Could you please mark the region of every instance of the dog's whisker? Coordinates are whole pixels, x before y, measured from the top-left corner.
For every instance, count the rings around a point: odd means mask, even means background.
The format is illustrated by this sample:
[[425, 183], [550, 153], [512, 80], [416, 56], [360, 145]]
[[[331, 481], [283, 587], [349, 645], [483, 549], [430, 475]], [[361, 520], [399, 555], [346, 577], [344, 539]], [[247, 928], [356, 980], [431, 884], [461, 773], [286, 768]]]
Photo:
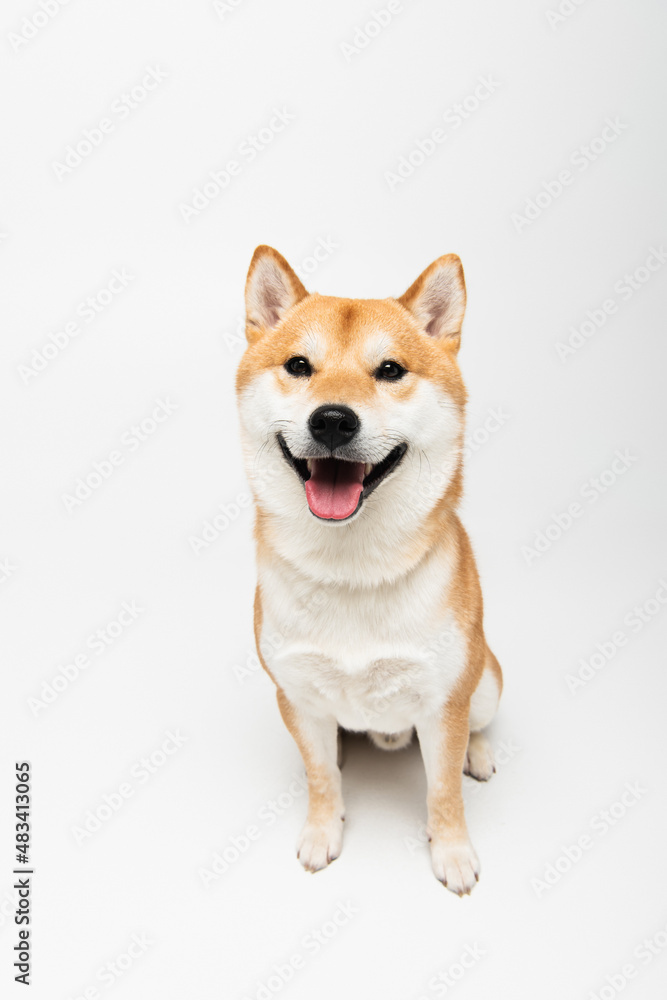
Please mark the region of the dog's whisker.
[[[426, 452], [422, 449], [420, 449], [420, 455], [423, 454], [426, 461], [428, 465], [429, 473], [429, 479], [432, 479], [432, 472], [430, 460]], [[421, 465], [420, 467], [420, 472], [421, 470]]]

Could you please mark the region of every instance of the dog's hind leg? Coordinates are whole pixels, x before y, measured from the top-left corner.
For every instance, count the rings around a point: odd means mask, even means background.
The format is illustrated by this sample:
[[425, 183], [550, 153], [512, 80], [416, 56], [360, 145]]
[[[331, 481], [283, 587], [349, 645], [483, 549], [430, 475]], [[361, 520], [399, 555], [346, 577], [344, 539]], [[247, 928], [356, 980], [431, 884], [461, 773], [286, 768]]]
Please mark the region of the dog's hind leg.
[[487, 781], [495, 771], [493, 753], [488, 738], [481, 730], [488, 725], [496, 712], [502, 688], [502, 673], [495, 655], [487, 648], [484, 670], [470, 703], [470, 733], [464, 767], [464, 773], [480, 781]]

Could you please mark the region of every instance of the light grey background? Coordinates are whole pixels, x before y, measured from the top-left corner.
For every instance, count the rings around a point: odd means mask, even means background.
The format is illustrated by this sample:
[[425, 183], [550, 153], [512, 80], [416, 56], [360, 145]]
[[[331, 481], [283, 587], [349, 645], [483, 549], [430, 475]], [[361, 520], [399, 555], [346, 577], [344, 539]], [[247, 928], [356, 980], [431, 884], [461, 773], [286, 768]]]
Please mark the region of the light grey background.
[[[1, 602], [3, 663], [0, 867], [0, 989], [5, 997], [25, 995], [12, 981], [13, 760], [29, 758], [34, 770], [33, 998], [198, 998], [427, 997], [658, 998], [665, 988], [667, 956], [644, 951], [644, 939], [665, 946], [665, 631], [664, 322], [662, 309], [667, 267], [650, 254], [665, 247], [664, 8], [657, 0], [568, 2], [527, 2], [404, 0], [362, 49], [358, 32], [385, 4], [238, 1], [232, 4], [73, 0], [45, 19], [34, 1], [3, 4], [1, 262], [3, 281]], [[482, 864], [481, 882], [469, 899], [457, 900], [433, 879], [423, 835], [425, 783], [417, 748], [392, 757], [353, 740], [344, 771], [348, 818], [343, 855], [327, 872], [306, 876], [293, 854], [306, 803], [293, 781], [303, 768], [279, 717], [270, 680], [252, 667], [253, 552], [233, 393], [244, 278], [253, 248], [272, 243], [324, 294], [398, 296], [433, 258], [448, 251], [461, 254], [470, 293], [460, 361], [470, 392], [466, 499], [463, 512], [481, 568], [489, 640], [504, 668], [507, 688], [491, 736], [505, 761], [486, 787], [465, 779], [468, 821]], [[128, 781], [133, 793], [95, 834], [77, 844], [76, 826]], [[182, 206], [232, 158], [241, 170], [187, 223]], [[67, 510], [63, 497], [115, 450], [123, 460], [87, 499]], [[251, 825], [259, 837], [206, 889], [200, 874]], [[114, 129], [60, 180], [54, 167], [104, 117]], [[78, 312], [80, 302], [105, 290], [114, 270], [133, 276], [91, 323]], [[124, 601], [143, 609], [101, 655], [86, 643], [116, 619]], [[438, 127], [445, 139], [401, 184], [386, 178]], [[564, 360], [556, 350], [611, 298], [615, 311]], [[293, 117], [251, 162], [239, 148], [269, 125], [276, 109]], [[26, 369], [57, 333], [76, 320], [80, 332], [35, 375]], [[34, 704], [77, 655], [88, 652], [89, 664], [42, 709]], [[129, 115], [114, 109], [152, 67], [161, 81]], [[118, 978], [97, 971], [124, 956], [135, 933], [152, 943]], [[159, 399], [173, 411], [134, 451], [132, 427], [149, 417]], [[538, 535], [575, 502], [580, 514], [531, 555]], [[259, 988], [296, 953], [304, 964], [283, 987]], [[230, 516], [205, 547], [193, 548], [223, 504]], [[308, 935], [338, 914], [341, 925], [317, 950]], [[588, 682], [571, 690], [567, 680], [598, 652]], [[170, 757], [158, 751], [170, 730], [188, 738]], [[547, 190], [535, 219], [522, 224], [528, 202]], [[584, 836], [588, 847], [573, 864], [562, 853]], [[153, 754], [156, 773], [143, 782], [140, 760]], [[487, 80], [485, 100], [473, 98], [481, 77]], [[356, 910], [343, 925], [341, 902]]]

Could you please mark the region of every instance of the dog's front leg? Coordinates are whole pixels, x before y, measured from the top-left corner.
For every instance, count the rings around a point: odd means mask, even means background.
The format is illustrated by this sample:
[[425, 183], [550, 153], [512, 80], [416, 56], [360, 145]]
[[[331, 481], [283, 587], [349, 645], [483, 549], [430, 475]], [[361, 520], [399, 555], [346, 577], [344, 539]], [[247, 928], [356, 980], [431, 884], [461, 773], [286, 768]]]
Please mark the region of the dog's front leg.
[[427, 777], [428, 793], [428, 820], [427, 829], [431, 842], [431, 856], [434, 874], [448, 888], [459, 895], [469, 893], [476, 883], [479, 873], [479, 861], [469, 838], [465, 820], [462, 793], [462, 776], [469, 734], [469, 699], [451, 699], [440, 713], [417, 726], [418, 735]]
[[341, 773], [337, 761], [337, 722], [333, 716], [322, 718], [310, 716], [291, 702], [280, 688], [277, 694], [281, 715], [300, 751], [305, 765], [308, 783], [309, 798], [307, 819], [298, 841], [297, 856], [306, 870], [313, 872], [324, 868], [339, 855], [342, 847], [344, 808], [342, 793]]

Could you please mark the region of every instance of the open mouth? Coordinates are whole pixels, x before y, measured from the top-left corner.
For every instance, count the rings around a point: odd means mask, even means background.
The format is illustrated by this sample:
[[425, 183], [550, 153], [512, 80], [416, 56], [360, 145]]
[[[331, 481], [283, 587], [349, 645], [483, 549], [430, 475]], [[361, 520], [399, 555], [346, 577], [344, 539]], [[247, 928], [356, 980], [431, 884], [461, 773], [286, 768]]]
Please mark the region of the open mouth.
[[366, 497], [397, 467], [407, 449], [407, 444], [403, 443], [393, 448], [383, 460], [376, 464], [343, 460], [332, 457], [307, 459], [294, 457], [283, 438], [279, 433], [277, 438], [285, 458], [304, 483], [307, 501], [311, 512], [320, 519], [331, 520], [344, 520], [352, 516], [359, 508]]

